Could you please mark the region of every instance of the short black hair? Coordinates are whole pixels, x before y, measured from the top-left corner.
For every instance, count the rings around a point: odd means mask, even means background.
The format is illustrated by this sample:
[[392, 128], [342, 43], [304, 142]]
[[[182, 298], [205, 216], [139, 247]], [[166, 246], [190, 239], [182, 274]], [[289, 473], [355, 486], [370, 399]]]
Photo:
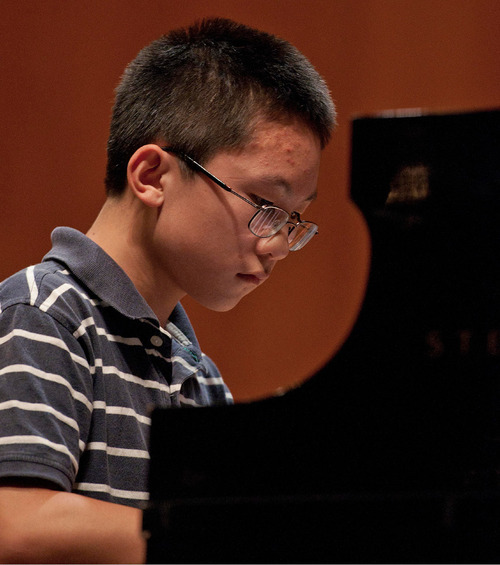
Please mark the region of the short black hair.
[[220, 150], [243, 147], [248, 141], [258, 118], [280, 121], [300, 118], [318, 137], [323, 148], [327, 143], [335, 124], [335, 109], [327, 85], [306, 57], [286, 40], [224, 18], [209, 18], [188, 27], [175, 30], [147, 45], [127, 67], [117, 88], [110, 129], [106, 178], [106, 189], [109, 196], [121, 195], [126, 185], [126, 172], [129, 158], [142, 145], [161, 141], [191, 156], [199, 162], [206, 162]]

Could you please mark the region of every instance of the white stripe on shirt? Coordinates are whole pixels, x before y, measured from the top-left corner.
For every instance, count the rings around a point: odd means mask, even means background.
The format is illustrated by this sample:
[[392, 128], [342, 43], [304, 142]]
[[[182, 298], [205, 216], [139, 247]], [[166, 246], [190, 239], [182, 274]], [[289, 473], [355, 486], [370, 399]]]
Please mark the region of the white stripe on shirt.
[[26, 274], [27, 282], [30, 293], [30, 305], [34, 305], [38, 296], [38, 288], [36, 284], [34, 273], [34, 266], [31, 266], [26, 269]]
[[214, 385], [223, 385], [224, 383], [222, 377], [210, 377], [208, 378], [198, 374], [197, 378], [199, 382], [207, 386]]
[[89, 492], [101, 492], [108, 493], [117, 498], [140, 500], [149, 500], [149, 493], [140, 491], [132, 491], [116, 489], [110, 486], [105, 484], [89, 483], [79, 483], [75, 485], [74, 490], [77, 490]]
[[151, 425], [151, 418], [137, 413], [136, 411], [131, 408], [119, 406], [107, 406], [104, 401], [94, 401], [93, 406], [94, 410], [104, 410], [106, 414], [116, 415], [123, 416], [132, 417], [141, 423], [147, 425]]
[[0, 346], [14, 337], [21, 337], [33, 341], [50, 344], [68, 352], [72, 360], [86, 368], [90, 369], [86, 359], [71, 352], [65, 342], [61, 339], [43, 334], [36, 333], [21, 329], [13, 329], [11, 332], [0, 338]]
[[143, 345], [140, 339], [133, 337], [125, 337], [109, 334], [107, 333], [105, 329], [96, 326], [95, 321], [92, 317], [90, 317], [83, 320], [78, 329], [73, 332], [73, 337], [78, 338], [86, 333], [86, 328], [90, 326], [95, 326], [96, 332], [99, 335], [105, 337], [108, 341], [113, 342], [122, 343], [127, 345], [138, 346], [142, 347]]
[[188, 398], [181, 394], [179, 394], [179, 402], [183, 405], [188, 405], [194, 407], [199, 407], [202, 406], [193, 399], [189, 398]]
[[50, 406], [40, 403], [33, 403], [15, 400], [11, 400], [0, 403], [0, 411], [15, 408], [28, 411], [49, 413], [56, 417], [56, 418], [79, 432], [79, 426], [75, 420], [56, 410]]
[[45, 300], [41, 305], [40, 308], [41, 311], [45, 312], [56, 302], [58, 298], [68, 290], [75, 288], [70, 284], [66, 283], [53, 290], [49, 296]]
[[92, 404], [85, 395], [77, 391], [75, 391], [65, 378], [59, 375], [43, 371], [29, 365], [21, 364], [14, 364], [0, 369], [0, 375], [17, 374], [15, 373], [26, 372], [42, 379], [62, 385], [68, 388], [73, 398], [81, 402], [88, 408], [91, 413], [92, 409]]
[[65, 445], [55, 443], [45, 438], [39, 436], [19, 435], [0, 438], [0, 445], [25, 444], [25, 445], [32, 444], [44, 445], [52, 449], [68, 456], [71, 460], [76, 473], [78, 469], [78, 464], [74, 456]]
[[129, 457], [136, 458], [149, 459], [150, 457], [148, 451], [144, 450], [125, 448], [121, 448], [108, 446], [105, 442], [91, 442], [87, 444], [86, 449], [88, 450], [105, 451], [108, 455], [120, 457]]
[[75, 287], [71, 284], [65, 283], [54, 289], [48, 297], [44, 301], [40, 306], [40, 310], [44, 312], [48, 311], [51, 306], [56, 302], [59, 297], [69, 290], [73, 290], [80, 296], [85, 300], [89, 302], [93, 305], [95, 305], [101, 301], [90, 299], [86, 294], [80, 291]]
[[171, 394], [174, 388], [166, 384], [157, 382], [152, 380], [147, 380], [129, 373], [125, 373], [114, 366], [104, 366], [101, 359], [96, 359], [94, 367], [90, 367], [90, 371], [93, 375], [98, 367], [99, 367], [104, 375], [115, 375], [124, 380], [146, 388], [150, 388], [160, 390], [166, 392], [167, 394]]

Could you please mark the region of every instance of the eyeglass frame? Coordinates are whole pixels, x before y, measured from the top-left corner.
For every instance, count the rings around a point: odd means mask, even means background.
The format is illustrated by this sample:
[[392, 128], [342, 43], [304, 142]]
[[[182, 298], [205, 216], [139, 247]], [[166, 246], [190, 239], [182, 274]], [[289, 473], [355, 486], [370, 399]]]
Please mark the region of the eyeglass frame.
[[[206, 176], [224, 190], [234, 195], [249, 204], [257, 210], [248, 222], [248, 229], [254, 236], [263, 239], [272, 237], [280, 232], [287, 224], [291, 224], [294, 230], [300, 226], [309, 232], [314, 229], [314, 233], [307, 238], [303, 238], [297, 241], [295, 245], [289, 245], [289, 250], [294, 251], [302, 249], [314, 236], [318, 234], [318, 226], [313, 222], [301, 219], [300, 214], [295, 211], [290, 213], [272, 203], [260, 205], [252, 201], [234, 190], [191, 157], [185, 153], [173, 147], [165, 146], [161, 146], [162, 151], [173, 153], [195, 169]], [[258, 213], [270, 208], [277, 209], [285, 213], [288, 218], [284, 224], [269, 235], [258, 235], [251, 229], [250, 225]], [[299, 220], [296, 222], [290, 221], [295, 219]]]

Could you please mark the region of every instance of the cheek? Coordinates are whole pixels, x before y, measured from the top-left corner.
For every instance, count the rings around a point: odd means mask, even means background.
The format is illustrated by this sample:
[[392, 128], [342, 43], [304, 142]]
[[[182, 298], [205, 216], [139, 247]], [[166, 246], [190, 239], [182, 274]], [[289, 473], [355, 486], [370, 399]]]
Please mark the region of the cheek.
[[241, 252], [248, 251], [249, 247], [255, 239], [248, 227], [249, 222], [253, 214], [251, 207], [247, 204], [238, 200], [235, 196], [228, 194], [228, 199], [219, 203], [219, 205], [203, 211], [203, 215], [198, 220], [200, 229], [197, 231], [202, 233], [206, 240], [205, 244], [211, 247]]
[[214, 268], [223, 268], [225, 263], [232, 262], [252, 252], [255, 246], [255, 238], [248, 228], [248, 224], [254, 213], [250, 205], [240, 201], [236, 196], [222, 191], [214, 193], [210, 187], [202, 186], [203, 190], [187, 195], [168, 206], [168, 202], [161, 213], [156, 228], [156, 249], [160, 253], [184, 264], [189, 261], [197, 264], [204, 263], [205, 268], [211, 266], [206, 263], [212, 260]]
[[187, 223], [189, 222], [192, 228], [198, 230], [208, 233], [210, 231], [238, 234], [242, 223], [245, 221], [245, 210], [238, 206], [237, 198], [221, 189], [215, 189], [205, 186], [202, 191], [199, 191], [198, 195], [185, 201], [178, 211], [179, 218]]

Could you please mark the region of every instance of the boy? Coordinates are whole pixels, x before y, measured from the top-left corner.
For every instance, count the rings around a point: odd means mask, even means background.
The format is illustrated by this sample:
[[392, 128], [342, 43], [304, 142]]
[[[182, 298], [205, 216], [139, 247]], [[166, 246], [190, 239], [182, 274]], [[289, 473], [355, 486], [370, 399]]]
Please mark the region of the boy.
[[143, 562], [146, 547], [140, 531], [147, 479], [149, 413], [151, 406], [201, 406], [233, 401], [214, 363], [200, 351], [195, 334], [179, 302], [187, 294], [208, 308], [224, 312], [268, 278], [276, 262], [304, 246], [316, 233], [317, 226], [301, 217], [315, 196], [320, 156], [334, 126], [335, 110], [325, 83], [303, 55], [286, 41], [227, 20], [211, 19], [184, 30], [176, 30], [147, 46], [127, 68], [117, 90], [108, 145], [107, 201], [86, 235], [68, 228], [57, 228], [52, 235], [53, 246], [42, 262], [9, 278], [0, 288], [0, 561], [84, 562]]

